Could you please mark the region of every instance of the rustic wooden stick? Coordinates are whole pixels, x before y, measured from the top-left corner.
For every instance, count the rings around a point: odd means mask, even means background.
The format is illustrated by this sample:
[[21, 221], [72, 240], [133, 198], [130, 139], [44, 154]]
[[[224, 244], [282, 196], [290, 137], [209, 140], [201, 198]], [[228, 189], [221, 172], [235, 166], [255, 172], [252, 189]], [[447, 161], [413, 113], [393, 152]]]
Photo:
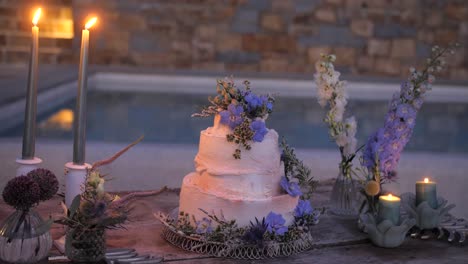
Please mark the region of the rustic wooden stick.
[[98, 161], [93, 164], [91, 170], [93, 170], [101, 166], [109, 164], [116, 160], [119, 157], [131, 148], [140, 142], [144, 139], [144, 136], [140, 136], [137, 140], [132, 143], [118, 152], [108, 159]]
[[143, 197], [156, 196], [168, 190], [167, 186], [165, 186], [159, 190], [149, 191], [133, 192], [128, 194], [117, 200], [113, 202], [112, 202], [111, 206], [118, 206], [130, 201], [131, 200], [136, 198]]

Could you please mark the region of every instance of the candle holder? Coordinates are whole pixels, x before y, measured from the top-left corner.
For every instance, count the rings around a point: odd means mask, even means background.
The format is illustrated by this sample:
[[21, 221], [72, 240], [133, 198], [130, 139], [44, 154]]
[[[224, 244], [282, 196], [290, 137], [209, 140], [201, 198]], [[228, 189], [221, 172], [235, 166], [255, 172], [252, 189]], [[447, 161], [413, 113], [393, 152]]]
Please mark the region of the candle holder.
[[85, 183], [88, 170], [91, 168], [91, 165], [86, 163], [82, 165], [78, 165], [71, 162], [65, 163], [65, 182], [66, 180], [65, 189], [65, 202], [68, 207], [70, 207], [73, 200], [76, 196], [82, 193], [82, 187]]
[[400, 246], [404, 241], [407, 235], [409, 230], [415, 225], [416, 221], [415, 219], [407, 218], [400, 218], [400, 220], [396, 225], [391, 221], [386, 219], [379, 223], [378, 224], [376, 218], [373, 214], [369, 213], [367, 214], [363, 214], [359, 217], [363, 222], [365, 229], [368, 234], [369, 238], [374, 245], [385, 248], [394, 248]]
[[432, 208], [427, 202], [423, 202], [416, 206], [416, 198], [414, 194], [410, 193], [407, 193], [402, 196], [403, 200], [403, 207], [408, 215], [416, 220], [416, 226], [421, 230], [438, 228], [440, 225], [443, 217], [446, 216], [449, 211], [456, 206], [453, 204], [447, 205], [448, 201], [441, 197], [438, 197], [437, 202], [437, 208]]
[[20, 176], [25, 175], [31, 171], [37, 169], [42, 162], [42, 159], [35, 157], [32, 159], [16, 159], [16, 162], [18, 165], [16, 172], [16, 176]]

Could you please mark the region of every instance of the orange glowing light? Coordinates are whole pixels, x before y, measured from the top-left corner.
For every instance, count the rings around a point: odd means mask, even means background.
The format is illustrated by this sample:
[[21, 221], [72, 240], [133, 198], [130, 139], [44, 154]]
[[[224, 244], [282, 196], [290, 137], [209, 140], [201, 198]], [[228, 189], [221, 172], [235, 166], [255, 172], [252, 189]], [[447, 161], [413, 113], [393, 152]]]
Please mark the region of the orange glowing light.
[[424, 178], [424, 183], [429, 183], [429, 179], [428, 178]]
[[40, 8], [38, 8], [35, 13], [33, 18], [32, 23], [35, 25], [37, 25], [38, 22], [42, 12], [42, 9]]
[[89, 20], [88, 21], [85, 25], [85, 29], [90, 29], [97, 21], [97, 17], [94, 17]]
[[393, 194], [389, 194], [385, 196], [380, 196], [380, 200], [381, 199], [389, 201], [400, 201], [400, 198], [396, 196], [391, 195]]

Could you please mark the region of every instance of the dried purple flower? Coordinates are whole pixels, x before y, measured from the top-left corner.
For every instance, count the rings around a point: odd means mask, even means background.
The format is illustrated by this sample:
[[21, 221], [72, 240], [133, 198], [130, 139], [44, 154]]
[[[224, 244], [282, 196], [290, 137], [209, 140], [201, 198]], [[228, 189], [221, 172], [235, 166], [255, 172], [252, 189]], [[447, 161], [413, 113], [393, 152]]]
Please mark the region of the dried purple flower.
[[59, 188], [59, 184], [57, 179], [54, 173], [53, 173], [49, 170], [41, 168], [38, 168], [28, 173], [27, 176], [29, 177], [37, 183], [40, 189], [40, 199], [41, 201], [45, 201], [51, 199], [57, 192]]
[[36, 182], [29, 177], [25, 176], [19, 176], [10, 180], [5, 187], [2, 194], [4, 201], [11, 206], [18, 210], [28, 210], [40, 201], [40, 194], [41, 194], [39, 186]]

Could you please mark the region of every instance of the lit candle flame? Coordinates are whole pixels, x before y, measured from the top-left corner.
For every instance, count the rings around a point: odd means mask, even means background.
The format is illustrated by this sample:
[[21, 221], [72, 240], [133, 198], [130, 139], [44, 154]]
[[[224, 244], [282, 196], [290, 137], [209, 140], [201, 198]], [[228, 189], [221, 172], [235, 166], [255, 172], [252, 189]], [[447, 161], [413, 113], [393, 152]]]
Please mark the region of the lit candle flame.
[[424, 183], [429, 183], [429, 179], [428, 178], [424, 178]]
[[40, 8], [38, 8], [35, 13], [32, 21], [33, 25], [35, 25], [36, 26], [38, 22], [42, 12], [42, 9]]
[[391, 195], [393, 194], [387, 194], [389, 195], [381, 196], [379, 197], [383, 199], [383, 200], [392, 201], [399, 201], [400, 199], [399, 197], [395, 196]]
[[88, 21], [85, 25], [85, 29], [90, 29], [97, 21], [97, 17], [94, 17], [89, 20]]

